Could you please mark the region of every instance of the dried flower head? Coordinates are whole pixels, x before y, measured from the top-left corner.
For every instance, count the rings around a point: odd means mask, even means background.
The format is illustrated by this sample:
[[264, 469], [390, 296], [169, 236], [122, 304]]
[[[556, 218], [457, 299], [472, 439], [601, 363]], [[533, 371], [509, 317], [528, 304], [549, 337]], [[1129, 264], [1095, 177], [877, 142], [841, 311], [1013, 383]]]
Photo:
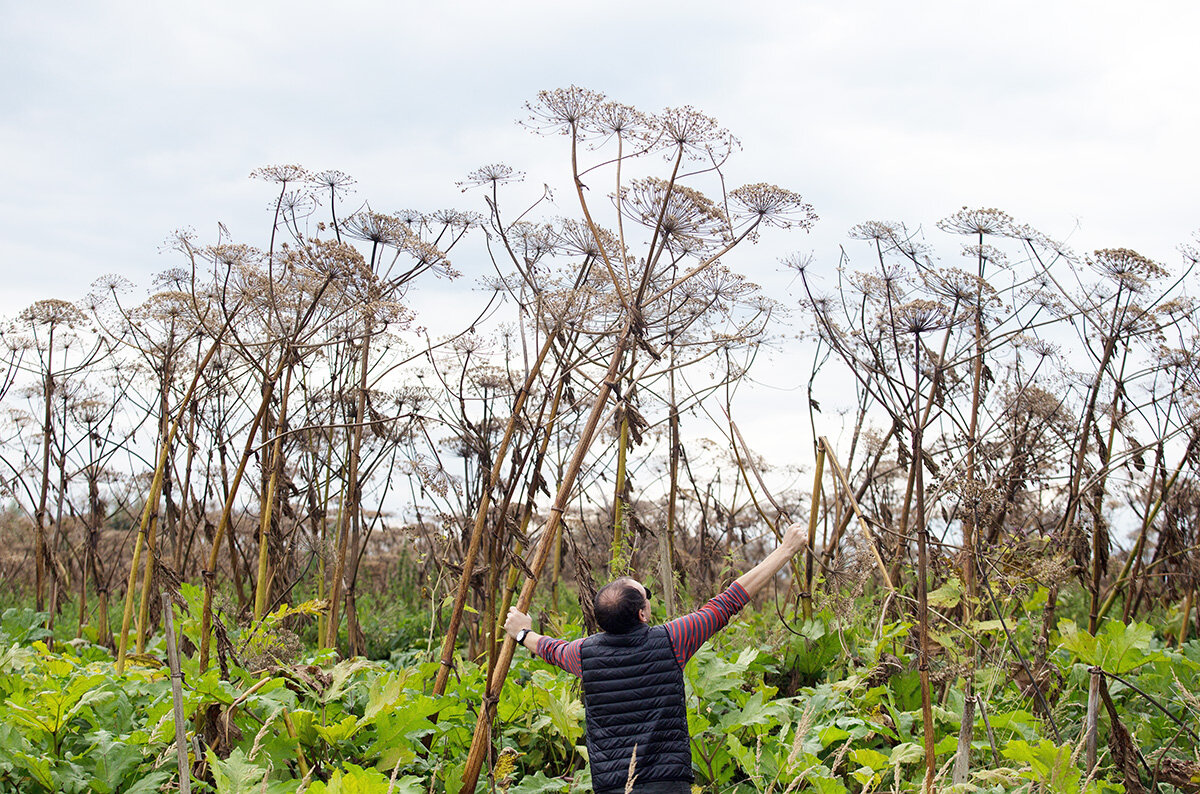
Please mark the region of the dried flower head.
[[729, 223], [722, 209], [697, 190], [652, 177], [632, 181], [630, 185], [622, 190], [620, 206], [627, 217], [650, 228], [656, 227], [666, 239], [688, 237], [700, 240], [723, 239], [729, 235]]
[[711, 159], [715, 161], [724, 160], [731, 152], [740, 147], [740, 141], [713, 118], [701, 113], [689, 105], [677, 108], [667, 108], [653, 118], [653, 124], [661, 133], [662, 144], [669, 146], [668, 155], [672, 157], [680, 153], [690, 159]]
[[867, 221], [856, 225], [849, 230], [848, 236], [854, 239], [881, 242], [886, 241], [890, 242], [896, 240], [899, 235], [901, 225], [878, 221]]
[[349, 237], [380, 245], [400, 246], [410, 235], [407, 225], [396, 216], [372, 211], [368, 205], [340, 222], [341, 231]]
[[505, 183], [523, 181], [525, 173], [516, 171], [509, 166], [501, 163], [493, 163], [470, 172], [465, 180], [456, 183], [464, 192], [473, 187], [494, 187]]
[[286, 164], [284, 165], [274, 165], [262, 167], [253, 170], [250, 174], [250, 179], [256, 179], [283, 184], [291, 182], [304, 181], [310, 180], [310, 176], [306, 169], [296, 164]]
[[[278, 201], [278, 206], [281, 212], [293, 219], [310, 215], [316, 209], [316, 199], [306, 190], [290, 190], [282, 194]], [[267, 208], [273, 210], [277, 205], [273, 203]]]
[[743, 216], [762, 224], [784, 228], [798, 227], [806, 230], [812, 227], [818, 218], [812, 206], [804, 201], [800, 195], [792, 191], [766, 183], [756, 183], [739, 187], [730, 193], [731, 202], [745, 210]]
[[428, 221], [442, 224], [447, 227], [465, 230], [483, 225], [484, 218], [480, 214], [452, 209], [441, 209], [427, 215]]
[[958, 268], [925, 269], [920, 275], [927, 289], [935, 295], [958, 303], [971, 305], [978, 302], [984, 305], [999, 306], [1001, 302], [996, 295], [996, 289], [985, 279]]
[[919, 299], [911, 301], [896, 308], [894, 315], [894, 323], [899, 329], [911, 334], [920, 335], [941, 328], [945, 328], [952, 320], [945, 306], [937, 302]]
[[592, 126], [594, 115], [605, 99], [603, 94], [573, 85], [567, 88], [540, 91], [534, 101], [524, 104], [530, 114], [524, 125], [538, 131], [544, 131], [566, 135], [571, 134], [578, 136]]
[[306, 183], [313, 189], [328, 192], [333, 196], [343, 196], [353, 192], [353, 186], [357, 180], [338, 170], [325, 170], [309, 176]]
[[620, 243], [615, 234], [601, 227], [596, 228], [599, 238], [585, 222], [566, 218], [560, 219], [558, 228], [554, 232], [554, 244], [557, 249], [570, 255], [579, 255], [593, 257], [600, 257], [602, 250], [612, 258], [620, 251]]
[[600, 104], [588, 120], [588, 126], [602, 136], [614, 136], [625, 139], [633, 138], [646, 139], [654, 136], [650, 118], [644, 113], [629, 105], [608, 101]]
[[203, 252], [214, 264], [227, 269], [245, 267], [262, 260], [263, 254], [258, 249], [244, 244], [224, 243], [207, 247]]
[[1097, 250], [1085, 260], [1087, 264], [1101, 274], [1125, 288], [1135, 292], [1140, 292], [1152, 281], [1168, 275], [1168, 271], [1162, 266], [1130, 249], [1118, 248]]
[[117, 274], [105, 274], [94, 281], [91, 286], [92, 290], [98, 293], [126, 293], [133, 289], [133, 283], [128, 279]]
[[996, 208], [976, 209], [969, 209], [964, 206], [961, 210], [937, 223], [938, 228], [949, 233], [969, 235], [1009, 235], [1014, 228], [1014, 220], [1006, 213]]
[[813, 264], [815, 258], [813, 252], [804, 253], [794, 252], [783, 257], [779, 260], [784, 268], [795, 271], [801, 275], [804, 275], [809, 267]]
[[558, 241], [555, 231], [547, 224], [538, 224], [522, 221], [513, 224], [504, 232], [504, 236], [513, 252], [521, 258], [526, 266], [531, 267], [538, 263], [542, 258], [553, 251]]
[[36, 302], [22, 311], [18, 316], [21, 321], [38, 325], [65, 325], [69, 327], [85, 319], [83, 312], [73, 303], [58, 299], [44, 299]]

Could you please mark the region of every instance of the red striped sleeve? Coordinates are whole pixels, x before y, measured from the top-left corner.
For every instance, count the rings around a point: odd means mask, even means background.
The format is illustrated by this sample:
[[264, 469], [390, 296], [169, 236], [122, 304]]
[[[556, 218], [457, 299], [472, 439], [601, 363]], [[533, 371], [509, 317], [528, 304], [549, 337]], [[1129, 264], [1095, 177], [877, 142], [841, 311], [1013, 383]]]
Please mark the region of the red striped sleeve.
[[536, 654], [544, 660], [576, 676], [582, 676], [580, 650], [583, 640], [567, 641], [543, 636], [538, 639], [536, 647]]
[[731, 586], [711, 600], [697, 611], [671, 621], [665, 624], [679, 664], [683, 666], [700, 647], [707, 640], [726, 625], [731, 617], [749, 601], [749, 596], [742, 586], [735, 581]]

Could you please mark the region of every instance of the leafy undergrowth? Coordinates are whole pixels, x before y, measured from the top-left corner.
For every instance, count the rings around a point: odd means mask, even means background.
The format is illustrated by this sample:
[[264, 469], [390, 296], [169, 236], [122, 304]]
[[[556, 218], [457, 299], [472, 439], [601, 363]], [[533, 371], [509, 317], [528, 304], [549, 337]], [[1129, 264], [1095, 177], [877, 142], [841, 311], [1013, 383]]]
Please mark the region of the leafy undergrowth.
[[[708, 792], [791, 792], [920, 791], [924, 771], [919, 677], [905, 622], [848, 628], [827, 616], [780, 630], [773, 616], [750, 614], [698, 653], [685, 670], [697, 785]], [[934, 673], [939, 791], [1120, 792], [1137, 784], [1163, 792], [1200, 790], [1200, 767], [1195, 738], [1200, 708], [1200, 643], [1168, 649], [1149, 625], [1107, 622], [1094, 637], [1064, 619], [1045, 667], [1032, 672], [1044, 688], [1054, 724], [1042, 713], [1005, 655], [982, 652], [980, 659], [1005, 658], [1005, 664], [966, 666], [944, 661]], [[419, 650], [398, 650], [386, 661], [344, 660], [316, 653], [251, 671], [230, 664], [226, 679], [217, 665], [201, 672], [195, 653], [183, 660], [184, 698], [193, 792], [458, 792], [485, 671], [460, 660], [445, 697], [429, 696], [438, 666]], [[45, 614], [9, 608], [0, 624], [0, 792], [152, 792], [178, 789], [171, 684], [161, 645], [153, 643], [119, 676], [109, 650], [84, 642], [46, 646]], [[519, 653], [498, 707], [496, 751], [480, 789], [519, 794], [590, 791], [579, 688], [572, 677]], [[1090, 669], [1102, 668], [1119, 724], [1101, 710], [1098, 769], [1087, 774], [1083, 740]], [[983, 708], [975, 709], [967, 780], [953, 785], [951, 770], [959, 740], [967, 674]], [[232, 638], [236, 647], [266, 642], [245, 629]], [[181, 611], [178, 619], [185, 637], [194, 641], [198, 626]], [[281, 609], [278, 619], [304, 610]], [[1019, 621], [1013, 634], [1030, 633]], [[253, 632], [270, 632], [271, 620]]]

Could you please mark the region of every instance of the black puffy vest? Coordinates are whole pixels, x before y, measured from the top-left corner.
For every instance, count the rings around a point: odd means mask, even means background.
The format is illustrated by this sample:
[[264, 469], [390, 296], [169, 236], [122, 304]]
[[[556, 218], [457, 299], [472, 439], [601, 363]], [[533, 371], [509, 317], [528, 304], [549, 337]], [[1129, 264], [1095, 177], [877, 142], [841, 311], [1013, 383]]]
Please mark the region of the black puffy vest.
[[650, 627], [644, 625], [626, 634], [601, 633], [585, 638], [580, 651], [586, 720], [586, 736], [594, 790], [599, 794], [609, 791], [624, 792], [632, 753], [637, 746], [635, 775], [639, 784], [654, 781], [693, 780], [683, 677], [666, 629], [662, 626]]

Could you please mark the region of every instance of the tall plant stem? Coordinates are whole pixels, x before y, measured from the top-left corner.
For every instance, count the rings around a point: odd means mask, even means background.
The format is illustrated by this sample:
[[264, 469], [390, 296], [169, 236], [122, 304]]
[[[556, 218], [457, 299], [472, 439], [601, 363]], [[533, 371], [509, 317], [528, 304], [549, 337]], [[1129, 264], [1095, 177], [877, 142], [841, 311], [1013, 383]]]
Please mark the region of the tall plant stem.
[[[528, 611], [539, 578], [552, 550], [566, 506], [608, 400], [614, 388], [614, 381], [629, 342], [633, 324], [630, 318], [619, 334], [608, 370], [601, 383], [574, 453], [560, 484], [546, 525], [542, 531], [533, 564], [529, 566], [532, 575], [526, 580], [517, 602], [517, 610]], [[488, 682], [480, 707], [471, 745], [463, 773], [461, 794], [473, 794], [490, 744], [491, 726], [500, 694], [515, 652], [515, 640], [507, 636]]]
[[1136, 580], [1136, 569], [1130, 577], [1130, 568], [1140, 564], [1139, 560], [1143, 553], [1146, 538], [1149, 530], [1165, 502], [1166, 498], [1179, 476], [1187, 459], [1184, 455], [1169, 479], [1162, 487], [1152, 506], [1147, 512], [1133, 550], [1127, 557], [1120, 572], [1099, 611], [1099, 619], [1107, 616], [1124, 585], [1131, 579]]
[[118, 675], [124, 672], [128, 642], [128, 634], [132, 617], [137, 568], [140, 562], [141, 549], [151, 518], [157, 511], [159, 497], [172, 443], [192, 399], [203, 372], [220, 346], [224, 332], [236, 313], [236, 309], [230, 313], [225, 325], [217, 334], [212, 345], [198, 365], [190, 386], [181, 403], [178, 413], [163, 437], [150, 490], [144, 506], [138, 533], [136, 537], [127, 585], [121, 632], [119, 640], [117, 667]]
[[212, 604], [215, 585], [215, 575], [222, 538], [231, 527], [233, 504], [255, 445], [257, 431], [268, 409], [273, 392], [274, 383], [280, 373], [277, 369], [267, 380], [259, 407], [248, 429], [246, 443], [225, 498], [222, 514], [214, 534], [207, 565], [202, 571], [205, 589], [201, 620], [199, 667], [202, 672], [207, 669], [210, 650], [210, 637], [212, 626]]
[[816, 528], [818, 523], [826, 449], [825, 445], [818, 441], [816, 452], [816, 461], [813, 481], [805, 560], [805, 572], [801, 595], [802, 613], [805, 619], [811, 619], [813, 614], [812, 601], [812, 592], [814, 573], [814, 551]]
[[496, 452], [485, 490], [481, 495], [463, 563], [463, 572], [456, 594], [440, 656], [440, 663], [433, 690], [435, 696], [444, 694], [451, 668], [457, 635], [470, 588], [470, 580], [481, 543], [492, 492], [499, 481], [509, 445], [516, 428], [526, 400], [534, 384], [536, 378], [552, 346], [556, 333], [548, 332], [539, 353], [514, 401], [513, 409]]
[[671, 401], [669, 408], [669, 488], [666, 526], [660, 544], [660, 585], [663, 595], [663, 601], [668, 619], [675, 618], [674, 538], [675, 534], [678, 492], [679, 463], [682, 452], [682, 445], [680, 439], [679, 414], [674, 395], [674, 369], [670, 374]]
[[917, 579], [919, 642], [919, 665], [925, 759], [925, 771], [923, 791], [928, 794], [933, 791], [933, 782], [936, 769], [936, 756], [929, 667], [929, 634], [927, 528], [926, 524], [922, 440], [924, 421], [920, 414], [920, 334], [914, 334], [914, 369], [915, 375], [914, 392], [917, 396], [912, 445], [912, 466], [915, 472], [914, 478], [918, 564]]
[[370, 348], [372, 336], [371, 322], [369, 318], [362, 341], [356, 409], [348, 465], [348, 472], [344, 495], [344, 508], [341, 513], [341, 525], [339, 529], [337, 557], [332, 577], [329, 604], [329, 620], [325, 640], [325, 647], [335, 648], [340, 624], [340, 602], [345, 571], [352, 519], [357, 513], [359, 501], [359, 469], [362, 439], [365, 431], [364, 420], [366, 408]]
[[[560, 378], [549, 410], [549, 414], [542, 426], [542, 435], [528, 482], [526, 501], [523, 507], [519, 531], [521, 536], [525, 535], [533, 514], [535, 498], [541, 479], [540, 471], [543, 465], [560, 405], [566, 379]], [[495, 636], [499, 636], [514, 594], [519, 576], [518, 566], [512, 565], [509, 571], [501, 601], [496, 613], [500, 621], [494, 625]], [[562, 527], [561, 523], [558, 530], [559, 538], [555, 539], [552, 546], [556, 565], [560, 556]], [[489, 675], [494, 668], [495, 660], [494, 655], [489, 661]], [[525, 551], [518, 543], [514, 553], [519, 555]], [[489, 644], [489, 652], [495, 649], [495, 641]]]
[[857, 518], [867, 544], [871, 550], [885, 584], [889, 591], [894, 591], [895, 587], [882, 557], [879, 552], [876, 540], [863, 514], [858, 502], [842, 468], [827, 439], [823, 435], [819, 440], [819, 449], [823, 450], [838, 481], [852, 508], [853, 515]]
[[627, 571], [618, 570], [621, 566], [621, 555], [624, 544], [625, 526], [625, 512], [627, 493], [626, 467], [629, 438], [629, 423], [627, 410], [622, 410], [621, 414], [618, 438], [617, 467], [615, 478], [614, 493], [613, 530], [610, 554], [610, 575], [614, 577], [622, 575]]
[[42, 455], [41, 480], [38, 503], [35, 513], [35, 606], [38, 611], [42, 611], [45, 605], [44, 600], [46, 565], [45, 516], [46, 518], [49, 487], [49, 471], [53, 416], [52, 409], [52, 402], [56, 384], [53, 374], [53, 348], [55, 327], [51, 323], [47, 346], [47, 367], [43, 382], [44, 404], [42, 435]]
[[253, 614], [256, 622], [262, 619], [268, 597], [272, 576], [268, 570], [268, 541], [270, 527], [274, 518], [279, 476], [283, 466], [281, 458], [282, 446], [293, 367], [289, 363], [285, 372], [279, 412], [276, 423], [277, 433], [267, 461], [270, 471], [269, 484], [263, 497], [260, 519], [258, 567]]

